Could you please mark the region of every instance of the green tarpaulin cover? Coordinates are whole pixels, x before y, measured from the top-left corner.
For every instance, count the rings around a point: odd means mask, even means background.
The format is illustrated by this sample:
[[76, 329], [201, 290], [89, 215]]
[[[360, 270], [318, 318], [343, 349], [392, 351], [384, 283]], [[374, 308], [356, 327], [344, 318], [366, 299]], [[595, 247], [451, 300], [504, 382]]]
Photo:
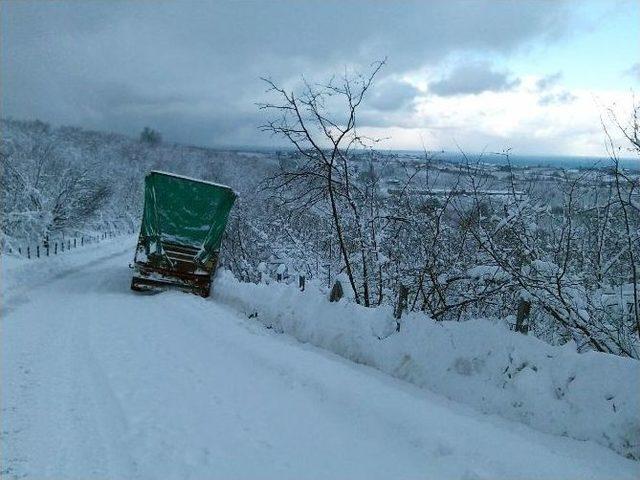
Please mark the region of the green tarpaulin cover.
[[219, 248], [227, 221], [236, 196], [232, 189], [226, 186], [163, 172], [153, 171], [145, 177], [145, 197], [141, 233], [146, 245], [147, 254], [165, 256], [160, 242], [169, 242], [199, 248], [196, 258], [197, 263], [205, 264]]

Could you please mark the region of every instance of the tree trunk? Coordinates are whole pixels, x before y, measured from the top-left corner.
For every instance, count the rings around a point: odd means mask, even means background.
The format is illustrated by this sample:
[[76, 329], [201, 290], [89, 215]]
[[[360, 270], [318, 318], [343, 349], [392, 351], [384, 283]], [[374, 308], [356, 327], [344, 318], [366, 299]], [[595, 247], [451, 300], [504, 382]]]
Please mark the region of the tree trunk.
[[522, 299], [521, 298], [518, 305], [516, 321], [515, 331], [525, 334], [527, 334], [529, 329], [529, 325], [525, 323], [529, 317], [531, 305], [530, 302]]
[[400, 331], [400, 320], [403, 313], [407, 308], [408, 300], [408, 288], [401, 283], [400, 282], [398, 292], [398, 299], [396, 307], [394, 313], [394, 317], [396, 320], [396, 331]]

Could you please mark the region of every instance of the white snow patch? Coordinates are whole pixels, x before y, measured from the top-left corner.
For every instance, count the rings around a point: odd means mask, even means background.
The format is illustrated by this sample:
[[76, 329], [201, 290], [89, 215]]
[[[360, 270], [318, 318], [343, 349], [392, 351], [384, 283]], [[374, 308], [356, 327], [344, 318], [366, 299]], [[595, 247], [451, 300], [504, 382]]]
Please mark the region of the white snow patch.
[[574, 348], [553, 347], [535, 338], [512, 332], [501, 326], [480, 320], [459, 323], [434, 321], [422, 315], [410, 314], [403, 318], [400, 332], [395, 334], [395, 323], [389, 308], [368, 309], [348, 302], [330, 303], [316, 290], [309, 288], [303, 293], [285, 284], [260, 285], [240, 283], [226, 270], [217, 276], [213, 297], [241, 310], [274, 330], [292, 335], [299, 340], [327, 349], [353, 361], [372, 366], [397, 377], [472, 406], [482, 411], [518, 421], [544, 432], [597, 442], [629, 457], [640, 459], [640, 364], [637, 360], [593, 352], [578, 354]]

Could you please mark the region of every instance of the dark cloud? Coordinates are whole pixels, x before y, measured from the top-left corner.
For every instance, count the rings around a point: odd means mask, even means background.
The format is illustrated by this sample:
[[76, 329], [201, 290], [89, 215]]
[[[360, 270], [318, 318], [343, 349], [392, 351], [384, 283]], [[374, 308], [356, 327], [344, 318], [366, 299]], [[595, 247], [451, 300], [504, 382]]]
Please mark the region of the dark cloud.
[[[374, 60], [390, 56], [384, 75], [397, 79], [402, 73], [427, 66], [432, 67], [456, 53], [506, 56], [534, 41], [543, 42], [559, 38], [567, 28], [568, 8], [562, 3], [467, 1], [400, 2], [334, 1], [217, 2], [99, 1], [84, 2], [1, 2], [0, 81], [2, 85], [2, 115], [23, 118], [39, 117], [46, 121], [112, 129], [126, 133], [136, 133], [144, 124], [163, 129], [165, 138], [192, 143], [211, 144], [224, 136], [224, 143], [271, 143], [251, 127], [261, 123], [254, 104], [263, 98], [264, 87], [258, 78], [265, 75], [292, 87], [303, 73], [311, 80], [322, 79], [349, 66], [364, 68]], [[415, 93], [409, 85], [390, 81], [369, 97], [373, 107], [383, 111], [409, 108]]]
[[429, 92], [441, 96], [448, 96], [470, 94], [477, 94], [488, 91], [503, 91], [512, 89], [520, 83], [520, 79], [513, 79], [508, 72], [499, 71], [495, 70], [489, 62], [481, 61], [483, 62], [473, 62], [458, 65], [445, 76], [439, 80], [429, 84]]
[[563, 91], [558, 93], [550, 93], [542, 95], [539, 99], [538, 103], [543, 106], [555, 104], [568, 104], [573, 102], [577, 97], [568, 91]]
[[402, 81], [387, 79], [376, 83], [368, 100], [367, 105], [381, 111], [387, 111], [402, 110], [409, 106], [412, 102], [421, 92], [414, 86]]
[[556, 73], [549, 75], [543, 77], [536, 82], [536, 86], [538, 90], [546, 90], [551, 87], [555, 86], [560, 80], [562, 77], [562, 72], [556, 72]]

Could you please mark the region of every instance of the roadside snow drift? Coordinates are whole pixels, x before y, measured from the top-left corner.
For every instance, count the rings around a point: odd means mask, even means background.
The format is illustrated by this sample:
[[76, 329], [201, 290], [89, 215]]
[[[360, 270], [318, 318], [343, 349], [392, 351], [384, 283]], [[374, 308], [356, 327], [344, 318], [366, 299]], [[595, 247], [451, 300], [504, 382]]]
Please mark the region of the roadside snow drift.
[[397, 377], [492, 414], [521, 422], [541, 431], [582, 440], [593, 440], [629, 458], [640, 459], [640, 361], [594, 352], [578, 354], [572, 344], [555, 348], [532, 337], [514, 333], [501, 326], [478, 320], [460, 323], [436, 322], [422, 315], [412, 314], [403, 317], [401, 331], [396, 333], [391, 311], [385, 308], [369, 309], [347, 302], [329, 303], [319, 291], [309, 288], [304, 293], [286, 284], [261, 285], [240, 283], [226, 270], [215, 280], [214, 297], [257, 319], [268, 327], [293, 336], [297, 339], [327, 349], [353, 361], [372, 366]]

